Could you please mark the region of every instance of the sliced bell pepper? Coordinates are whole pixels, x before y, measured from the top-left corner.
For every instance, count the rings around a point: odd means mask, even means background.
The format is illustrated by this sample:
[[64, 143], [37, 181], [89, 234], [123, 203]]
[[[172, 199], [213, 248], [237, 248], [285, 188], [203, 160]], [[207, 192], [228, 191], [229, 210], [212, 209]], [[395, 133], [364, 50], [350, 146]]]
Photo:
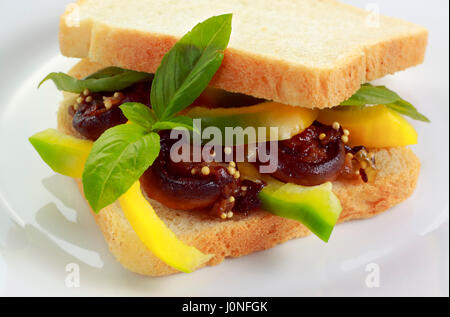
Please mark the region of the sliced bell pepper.
[[[149, 202], [145, 199], [140, 190], [140, 185], [137, 181], [119, 200], [124, 213], [134, 230], [142, 241], [150, 251], [167, 264], [178, 270], [185, 272], [192, 272], [196, 268], [211, 259], [212, 255], [205, 255], [194, 247], [185, 244], [180, 240], [176, 236], [164, 223], [157, 215]], [[48, 129], [32, 136], [29, 140], [41, 157], [54, 171], [64, 175], [77, 178], [81, 178], [85, 163], [92, 147], [93, 142], [83, 140], [70, 136], [64, 134], [54, 129]]]
[[331, 181], [317, 186], [302, 186], [290, 183], [283, 183], [267, 175], [259, 174], [256, 168], [248, 163], [238, 163], [239, 170], [243, 178], [252, 180], [261, 179], [267, 184], [259, 194], [262, 205], [262, 209], [279, 216], [299, 221], [303, 224], [322, 240], [328, 242], [333, 229], [339, 218], [342, 208], [339, 200], [332, 190], [332, 186]]
[[342, 208], [339, 200], [332, 191], [332, 186], [331, 181], [320, 185], [309, 187], [288, 183], [281, 185], [268, 184], [260, 193], [259, 197], [262, 203], [262, 208], [276, 215], [287, 218], [299, 221], [325, 242], [329, 242], [328, 241], [341, 212]]
[[80, 139], [66, 135], [55, 129], [47, 129], [34, 135], [28, 139], [30, 142], [42, 158], [52, 170], [60, 174], [76, 178], [81, 178], [85, 163], [92, 147], [93, 143], [90, 141]]
[[[293, 136], [301, 132], [312, 124], [319, 114], [317, 110], [291, 106], [274, 102], [265, 102], [256, 105], [236, 108], [214, 108], [210, 109], [203, 107], [194, 107], [187, 111], [186, 115], [192, 118], [201, 118], [202, 129], [208, 127], [216, 127], [220, 129], [223, 136], [226, 136], [226, 127], [240, 127], [244, 130], [249, 127], [255, 129], [256, 134], [259, 134], [258, 127], [265, 127], [265, 135], [255, 135], [256, 138], [259, 142], [289, 139]], [[278, 127], [278, 135], [276, 136], [270, 134], [270, 127]], [[236, 140], [236, 145], [247, 144], [249, 141], [244, 139], [242, 143]]]
[[418, 136], [413, 126], [404, 118], [399, 114], [383, 105], [375, 105], [377, 106], [360, 107], [356, 106], [340, 107], [334, 109], [321, 110], [317, 119], [320, 122], [331, 125], [333, 122], [337, 122], [345, 129], [349, 130], [349, 145], [354, 146], [363, 145], [369, 148], [377, 148], [403, 146], [417, 144]]
[[211, 259], [212, 255], [205, 255], [194, 247], [186, 245], [180, 240], [176, 236], [159, 218], [152, 207], [142, 195], [139, 182], [136, 182], [127, 193], [122, 196], [119, 199], [123, 212], [138, 236], [151, 252], [167, 264], [178, 270], [188, 273]]

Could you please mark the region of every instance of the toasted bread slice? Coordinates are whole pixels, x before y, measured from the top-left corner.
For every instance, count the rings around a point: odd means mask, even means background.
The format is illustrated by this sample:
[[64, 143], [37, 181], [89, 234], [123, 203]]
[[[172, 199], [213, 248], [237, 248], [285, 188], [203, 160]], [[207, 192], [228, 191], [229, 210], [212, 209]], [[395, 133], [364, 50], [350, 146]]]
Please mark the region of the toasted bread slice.
[[[169, 208], [156, 201], [148, 199], [159, 216], [180, 239], [204, 252], [216, 255], [205, 265], [215, 265], [220, 263], [227, 257], [238, 257], [257, 251], [267, 249], [291, 239], [308, 235], [310, 231], [299, 222], [282, 218], [261, 210], [253, 212], [247, 217], [237, 215], [231, 220], [224, 221], [206, 216], [202, 213], [181, 211]], [[421, 163], [409, 148], [391, 148], [371, 151], [375, 156], [379, 172], [373, 182], [339, 180], [333, 183], [333, 190], [339, 198], [343, 207], [340, 222], [355, 219], [368, 218], [384, 211], [405, 199], [413, 193], [418, 177]], [[122, 265], [131, 271], [150, 276], [160, 276], [178, 272], [167, 265], [153, 255], [140, 240], [124, 216], [119, 203], [116, 202], [93, 215], [102, 231], [111, 251]], [[64, 133], [80, 137], [73, 129], [67, 107], [73, 104], [76, 96], [67, 93], [58, 113], [58, 128]], [[97, 70], [101, 65], [83, 60], [72, 69], [71, 75], [81, 78]], [[81, 181], [77, 180], [79, 184], [82, 192]]]
[[125, 2], [120, 0], [81, 0], [70, 6], [61, 18], [60, 27], [60, 43], [62, 54], [71, 57], [88, 58], [93, 61], [151, 73], [155, 72], [163, 56], [179, 38], [199, 22], [211, 16], [226, 13], [233, 13], [233, 29], [230, 42], [222, 65], [210, 85], [230, 91], [242, 93], [295, 106], [322, 108], [335, 106], [353, 95], [363, 83], [421, 63], [424, 57], [427, 40], [427, 30], [417, 25], [397, 19], [386, 17], [331, 0], [279, 0], [275, 2], [267, 0], [250, 1], [238, 0], [191, 0], [175, 1], [153, 0], [130, 0]]

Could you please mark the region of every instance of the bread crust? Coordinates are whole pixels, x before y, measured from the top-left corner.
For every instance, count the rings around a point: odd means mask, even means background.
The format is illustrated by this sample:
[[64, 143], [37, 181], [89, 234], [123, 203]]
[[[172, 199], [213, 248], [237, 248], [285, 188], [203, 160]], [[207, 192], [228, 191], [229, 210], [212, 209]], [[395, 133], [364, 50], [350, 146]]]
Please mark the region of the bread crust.
[[[323, 108], [332, 107], [351, 97], [359, 88], [361, 84], [419, 64], [423, 62], [428, 36], [426, 29], [402, 21], [397, 22], [411, 26], [411, 32], [388, 36], [382, 41], [369, 42], [365, 45], [349, 52], [340, 62], [330, 68], [312, 68], [278, 59], [255, 54], [231, 47], [226, 50], [222, 65], [211, 81], [211, 86], [233, 92], [238, 92], [294, 106], [300, 106], [308, 108]], [[82, 20], [80, 25], [75, 26], [67, 22], [73, 14], [73, 9], [68, 9], [60, 20], [60, 46], [62, 54], [71, 57], [86, 58], [103, 64], [114, 65], [133, 70], [154, 73], [159, 65], [162, 58], [176, 42], [178, 38], [174, 36], [131, 29], [113, 27], [90, 19]], [[348, 6], [348, 11], [359, 11], [355, 14], [361, 14], [361, 10]], [[329, 0], [331, 6], [346, 6]], [[88, 1], [78, 1], [80, 7]]]
[[[238, 257], [269, 248], [292, 239], [309, 235], [310, 231], [303, 225], [296, 221], [279, 217], [261, 210], [252, 212], [248, 217], [236, 216], [231, 220], [212, 219], [201, 213], [180, 211], [169, 208], [156, 201], [148, 199], [159, 216], [177, 235], [182, 241], [197, 248], [203, 252], [216, 255], [206, 265], [217, 265], [228, 257]], [[409, 148], [390, 148], [373, 150], [379, 171], [374, 181], [365, 183], [360, 180], [340, 180], [333, 182], [333, 190], [340, 200], [343, 208], [339, 221], [340, 223], [348, 220], [368, 218], [378, 214], [401, 202], [411, 195], [416, 185], [420, 169], [420, 161]], [[177, 273], [175, 269], [171, 268], [153, 255], [140, 240], [124, 216], [118, 201], [93, 215], [103, 234], [111, 252], [124, 267], [136, 273], [152, 276], [161, 276]], [[74, 102], [76, 95], [66, 93], [58, 113], [58, 129], [66, 134], [81, 137], [72, 127], [71, 118], [68, 113], [68, 107]], [[69, 73], [75, 77], [81, 78], [97, 70], [101, 65], [84, 60], [76, 65]], [[76, 180], [81, 192], [82, 192], [81, 180]]]

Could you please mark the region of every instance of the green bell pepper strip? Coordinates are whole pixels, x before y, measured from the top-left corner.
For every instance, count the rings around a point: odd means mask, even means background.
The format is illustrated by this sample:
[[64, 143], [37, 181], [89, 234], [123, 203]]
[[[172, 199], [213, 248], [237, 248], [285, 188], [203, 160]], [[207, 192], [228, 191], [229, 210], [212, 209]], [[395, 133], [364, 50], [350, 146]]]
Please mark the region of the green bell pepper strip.
[[325, 242], [328, 242], [333, 229], [339, 218], [342, 208], [339, 200], [332, 191], [332, 184], [328, 182], [318, 186], [307, 187], [289, 183], [280, 185], [276, 184], [269, 184], [260, 192], [259, 197], [262, 203], [262, 208], [267, 211], [279, 216], [299, 221]]
[[339, 200], [332, 190], [332, 184], [329, 182], [316, 186], [302, 186], [290, 183], [283, 183], [265, 174], [260, 174], [255, 166], [249, 163], [238, 163], [239, 170], [243, 179], [256, 180], [263, 180], [266, 185], [259, 194], [259, 198], [262, 204], [260, 208], [278, 216], [299, 221], [321, 239], [327, 243], [339, 218], [342, 208]]

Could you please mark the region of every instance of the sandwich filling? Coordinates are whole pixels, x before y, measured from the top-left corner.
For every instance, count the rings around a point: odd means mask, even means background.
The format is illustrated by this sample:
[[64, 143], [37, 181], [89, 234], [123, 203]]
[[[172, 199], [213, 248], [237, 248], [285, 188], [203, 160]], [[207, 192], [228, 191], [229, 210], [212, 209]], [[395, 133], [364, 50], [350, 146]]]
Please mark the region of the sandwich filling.
[[[259, 193], [265, 184], [263, 180], [249, 180], [242, 175], [236, 163], [232, 161], [225, 163], [215, 161], [214, 156], [218, 153], [211, 153], [212, 161], [206, 161], [202, 158], [201, 162], [174, 162], [170, 156], [170, 150], [173, 144], [179, 140], [170, 138], [170, 130], [159, 131], [161, 149], [159, 155], [155, 161], [140, 178], [141, 185], [147, 196], [171, 208], [181, 210], [201, 210], [223, 218], [231, 218], [236, 213], [245, 214], [260, 207]], [[349, 133], [336, 122], [332, 126], [315, 121], [309, 127], [289, 139], [269, 142], [277, 142], [277, 153], [266, 153], [278, 156], [276, 170], [269, 175], [283, 182], [307, 186], [314, 186], [341, 178], [353, 179], [360, 178], [366, 182], [376, 169], [374, 160], [363, 146], [351, 147], [347, 145]], [[75, 105], [69, 107], [69, 113], [72, 117], [72, 125], [84, 138], [95, 141], [109, 128], [128, 122], [119, 106], [128, 102], [139, 102], [151, 108], [150, 99], [151, 81], [146, 80], [116, 92], [100, 92], [92, 93], [87, 89], [77, 97]], [[246, 108], [264, 101], [250, 96], [211, 89], [207, 89], [192, 105], [210, 108]], [[235, 151], [236, 147], [222, 146], [220, 158]], [[257, 167], [264, 164], [257, 156], [253, 164]]]
[[207, 87], [221, 66], [230, 39], [232, 13], [212, 17], [198, 24], [178, 41], [164, 56], [154, 75], [113, 66], [102, 69], [82, 79], [59, 72], [49, 73], [38, 86], [51, 79], [59, 90], [78, 94], [74, 103], [68, 110], [74, 130], [80, 135], [67, 135], [55, 129], [48, 129], [31, 136], [29, 140], [46, 163], [56, 172], [72, 177], [81, 178], [85, 197], [94, 212], [108, 212], [107, 207], [117, 203], [136, 234], [149, 251], [171, 267], [189, 273], [213, 257], [181, 241], [158, 216], [142, 191], [150, 198], [176, 210], [203, 211], [221, 219], [233, 218], [235, 214], [245, 215], [258, 208], [278, 216], [300, 222], [323, 241], [327, 243], [344, 207], [333, 189], [332, 181], [345, 179], [354, 183], [371, 181], [377, 171], [374, 159], [367, 149], [417, 144], [417, 132], [402, 116], [429, 122], [414, 106], [386, 87], [363, 84], [353, 96], [330, 109], [316, 109], [297, 107]]

